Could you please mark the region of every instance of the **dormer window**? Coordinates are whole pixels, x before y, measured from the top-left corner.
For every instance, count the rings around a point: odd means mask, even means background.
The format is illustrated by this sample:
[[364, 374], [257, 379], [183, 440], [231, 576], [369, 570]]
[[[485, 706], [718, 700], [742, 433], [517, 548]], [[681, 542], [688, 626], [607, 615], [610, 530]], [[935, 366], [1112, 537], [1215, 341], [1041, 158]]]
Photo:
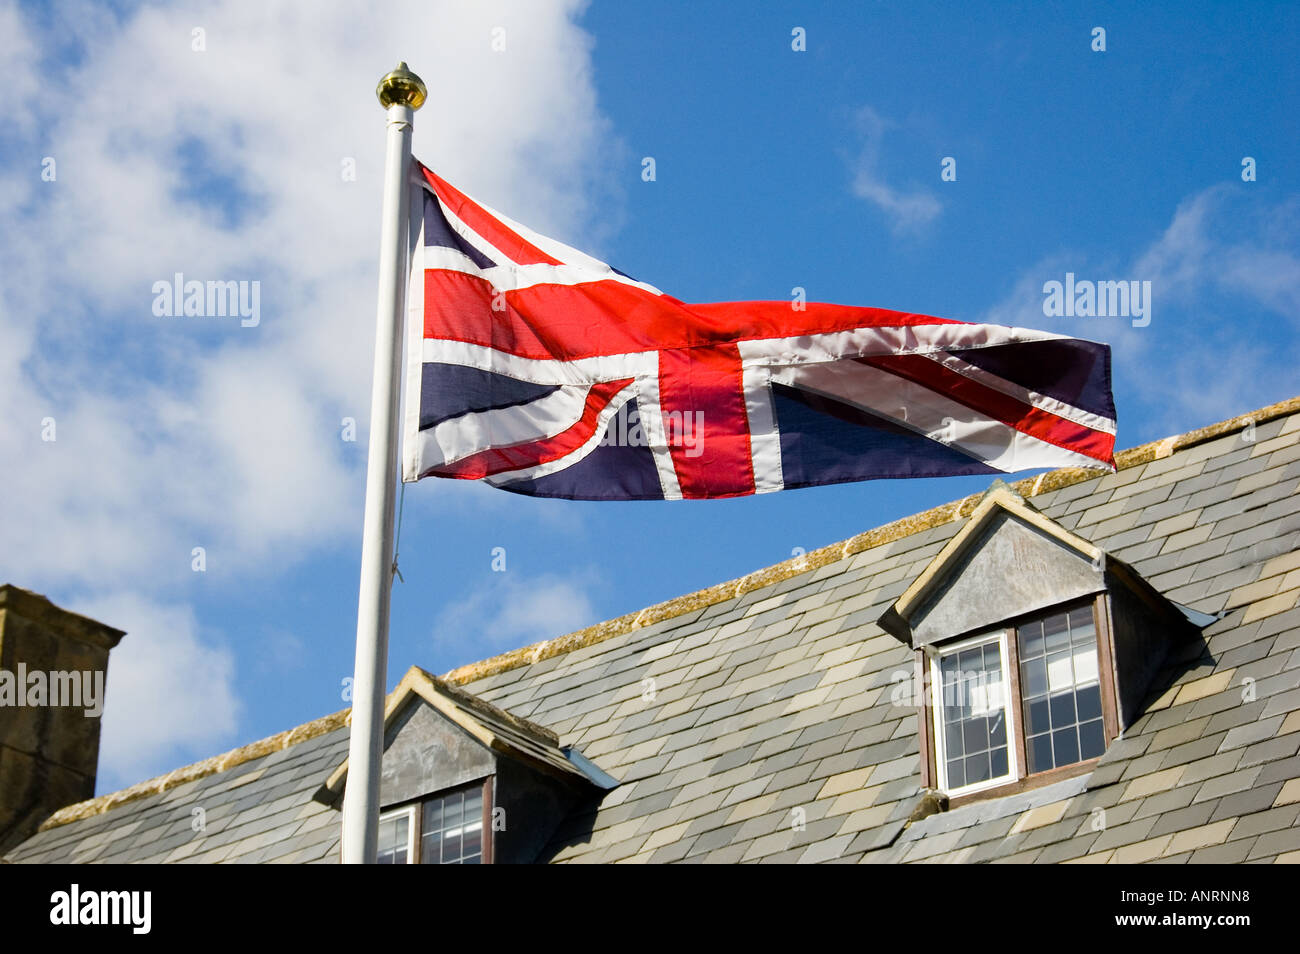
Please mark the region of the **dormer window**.
[[491, 830], [491, 779], [483, 781], [432, 796], [421, 801], [386, 812], [380, 817], [378, 862], [383, 864], [489, 864], [492, 839], [483, 835]]
[[[561, 745], [555, 732], [497, 707], [463, 689], [412, 666], [388, 701], [384, 721], [385, 751], [381, 768], [378, 861], [390, 864], [506, 864], [545, 861], [550, 838], [563, 820], [585, 805], [593, 805], [619, 783], [570, 746]], [[349, 772], [346, 761], [335, 769], [314, 797], [325, 805], [340, 806]]]
[[1173, 645], [1195, 633], [1194, 614], [1165, 599], [1126, 564], [1044, 516], [1001, 483], [985, 496], [962, 528], [879, 621], [884, 629], [916, 649], [922, 784], [954, 800], [989, 797], [1089, 772], [1111, 741], [1137, 717], [1153, 676]]
[[1106, 750], [1109, 696], [1103, 698], [1095, 608], [1092, 602], [1043, 615], [969, 639], [938, 645], [929, 661], [933, 703], [927, 708], [933, 720], [938, 787], [953, 798], [1042, 773], [1093, 761]]

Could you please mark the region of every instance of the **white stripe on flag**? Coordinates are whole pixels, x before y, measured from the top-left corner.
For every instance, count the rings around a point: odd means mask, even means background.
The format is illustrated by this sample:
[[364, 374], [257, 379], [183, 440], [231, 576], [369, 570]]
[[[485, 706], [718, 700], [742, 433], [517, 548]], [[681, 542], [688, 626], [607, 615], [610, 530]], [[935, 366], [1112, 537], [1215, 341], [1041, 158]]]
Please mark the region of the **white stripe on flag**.
[[1094, 430], [1115, 434], [1115, 422], [1102, 416], [1086, 411], [1055, 398], [1038, 393], [969, 363], [950, 353], [938, 352], [923, 356], [983, 385], [1039, 409]]
[[578, 462], [595, 450], [602, 440], [609, 422], [618, 412], [635, 394], [635, 384], [629, 384], [617, 393], [600, 413], [592, 436], [579, 448], [567, 455], [552, 461], [533, 466], [505, 472], [486, 477], [485, 480], [495, 486], [503, 486], [519, 480], [540, 478], [564, 469]]
[[500, 374], [536, 384], [582, 386], [627, 378], [658, 377], [658, 354], [652, 351], [590, 357], [568, 361], [519, 357], [486, 346], [446, 339], [424, 338], [422, 342], [421, 355], [424, 362], [452, 363]]
[[853, 360], [785, 368], [773, 372], [772, 381], [832, 398], [896, 423], [1007, 473], [1031, 468], [1073, 466], [1095, 468], [1100, 465], [1094, 459], [1037, 439], [915, 382]]
[[812, 364], [854, 357], [919, 354], [997, 346], [1020, 342], [1069, 339], [1061, 335], [1033, 330], [979, 324], [936, 323], [932, 324], [875, 326], [828, 333], [789, 337], [744, 340], [738, 343], [741, 358], [746, 364], [786, 366]]
[[420, 432], [423, 449], [422, 460], [425, 467], [434, 467], [458, 461], [482, 451], [555, 437], [572, 427], [582, 418], [590, 387], [563, 387], [558, 390], [523, 405], [463, 414]]
[[765, 366], [745, 365], [742, 371], [742, 389], [745, 396], [750, 433], [750, 447], [756, 494], [784, 490], [780, 435], [775, 416], [771, 386], [771, 369]]

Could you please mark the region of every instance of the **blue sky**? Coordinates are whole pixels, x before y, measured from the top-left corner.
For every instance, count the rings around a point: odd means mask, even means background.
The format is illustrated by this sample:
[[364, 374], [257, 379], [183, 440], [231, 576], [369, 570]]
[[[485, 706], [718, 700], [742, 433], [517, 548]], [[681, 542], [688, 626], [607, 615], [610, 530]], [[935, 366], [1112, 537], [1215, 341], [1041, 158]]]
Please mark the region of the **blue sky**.
[[[1211, 423], [1300, 393], [1300, 124], [1296, 123], [1300, 13], [1289, 4], [1036, 4], [995, 12], [962, 4], [656, 3], [399, 3], [385, 23], [334, 5], [0, 3], [0, 207], [7, 225], [0, 248], [0, 577], [129, 631], [110, 667], [100, 790], [111, 789], [337, 710], [352, 667], [376, 276], [383, 114], [372, 95], [377, 78], [403, 57], [431, 86], [413, 138], [417, 156], [483, 202], [685, 300], [786, 299], [800, 286], [811, 299], [1034, 327], [1112, 343], [1121, 448]], [[439, 672], [737, 576], [988, 486], [987, 479], [869, 482], [718, 502], [586, 503], [527, 499], [455, 481], [407, 486], [391, 638], [389, 685], [412, 663]], [[152, 285], [180, 271], [193, 278], [259, 281], [261, 322], [154, 316]], [[1152, 282], [1151, 322], [1044, 316], [1042, 284], [1076, 277]], [[956, 181], [940, 181], [943, 158], [956, 159]], [[358, 421], [356, 442], [340, 439], [345, 417]], [[1243, 157], [1255, 159], [1256, 181], [1242, 181]], [[40, 440], [45, 418], [56, 421], [57, 441]], [[1092, 50], [1094, 27], [1105, 28], [1105, 52]], [[791, 49], [794, 28], [806, 31], [806, 51]]]

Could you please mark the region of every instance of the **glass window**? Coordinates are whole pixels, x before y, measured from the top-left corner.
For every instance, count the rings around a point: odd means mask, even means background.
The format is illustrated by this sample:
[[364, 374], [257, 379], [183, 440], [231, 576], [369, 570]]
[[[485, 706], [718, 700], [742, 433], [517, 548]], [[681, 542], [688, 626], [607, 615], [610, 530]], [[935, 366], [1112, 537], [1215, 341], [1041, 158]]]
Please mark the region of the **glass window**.
[[480, 783], [468, 788], [433, 797], [424, 802], [421, 832], [421, 864], [481, 864], [483, 841], [483, 785]]
[[938, 661], [940, 695], [939, 716], [939, 754], [947, 791], [952, 791], [985, 784], [1008, 776], [1012, 773], [1008, 735], [1007, 689], [1001, 635], [957, 648], [941, 655]]
[[[486, 782], [477, 783], [430, 797], [418, 804], [409, 805], [381, 815], [379, 826], [378, 862], [382, 864], [484, 864], [483, 820]], [[419, 839], [413, 843], [413, 834], [418, 831]]]
[[378, 846], [377, 863], [382, 864], [407, 864], [410, 845], [411, 809], [404, 809], [398, 812], [387, 815], [380, 818], [378, 830]]
[[1101, 756], [1105, 746], [1097, 651], [1097, 636], [1091, 606], [1084, 606], [1021, 626], [1018, 631], [1021, 694], [1026, 738], [1027, 770], [1031, 774]]

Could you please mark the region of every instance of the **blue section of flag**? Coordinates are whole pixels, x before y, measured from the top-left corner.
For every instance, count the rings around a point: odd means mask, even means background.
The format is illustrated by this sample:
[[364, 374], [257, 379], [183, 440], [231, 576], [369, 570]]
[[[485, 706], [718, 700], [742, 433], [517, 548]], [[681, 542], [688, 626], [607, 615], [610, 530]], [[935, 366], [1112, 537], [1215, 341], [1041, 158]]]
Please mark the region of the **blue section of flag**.
[[422, 365], [419, 430], [425, 430], [445, 421], [470, 413], [505, 409], [529, 403], [558, 390], [558, 386], [538, 385], [508, 376], [461, 365], [431, 362]]
[[1111, 386], [1109, 350], [1106, 345], [1080, 339], [1039, 340], [950, 352], [955, 356], [977, 367], [1043, 395], [1053, 398], [1110, 420], [1116, 417]]
[[785, 487], [790, 488], [890, 477], [946, 476], [1001, 473], [996, 468], [886, 419], [810, 392], [773, 384], [774, 407], [780, 432]]
[[450, 248], [459, 251], [465, 255], [480, 268], [489, 268], [498, 264], [453, 230], [445, 218], [440, 203], [427, 201], [424, 205], [424, 245], [429, 246], [438, 246]]

